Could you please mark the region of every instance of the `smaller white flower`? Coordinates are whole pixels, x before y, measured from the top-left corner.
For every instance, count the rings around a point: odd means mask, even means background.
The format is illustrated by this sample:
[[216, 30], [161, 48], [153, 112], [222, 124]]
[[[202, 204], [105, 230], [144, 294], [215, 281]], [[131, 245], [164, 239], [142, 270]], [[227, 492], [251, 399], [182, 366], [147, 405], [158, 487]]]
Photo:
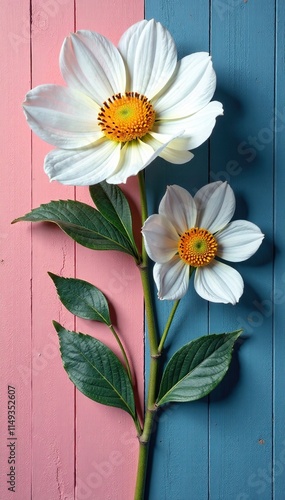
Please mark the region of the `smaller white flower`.
[[259, 228], [254, 224], [245, 220], [238, 220], [230, 222], [235, 210], [235, 196], [230, 186], [225, 182], [218, 181], [204, 186], [196, 194], [194, 198], [183, 188], [176, 185], [169, 186], [159, 206], [159, 214], [152, 215], [146, 220], [142, 229], [146, 250], [150, 258], [156, 262], [154, 268], [154, 278], [158, 291], [158, 297], [162, 299], [177, 300], [184, 296], [188, 288], [191, 274], [195, 270], [194, 286], [197, 293], [203, 298], [211, 302], [236, 304], [242, 295], [244, 286], [242, 277], [236, 270], [216, 259], [216, 257], [233, 262], [244, 261], [253, 255], [259, 247], [264, 237]]

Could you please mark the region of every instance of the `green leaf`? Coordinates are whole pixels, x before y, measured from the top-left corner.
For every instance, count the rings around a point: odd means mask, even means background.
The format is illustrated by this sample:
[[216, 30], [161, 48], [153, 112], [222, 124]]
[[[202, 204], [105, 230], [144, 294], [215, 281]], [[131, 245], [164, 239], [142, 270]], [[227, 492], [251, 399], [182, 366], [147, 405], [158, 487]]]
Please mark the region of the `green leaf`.
[[60, 299], [63, 304], [72, 314], [85, 319], [103, 322], [110, 327], [111, 324], [108, 303], [102, 292], [97, 288], [88, 282], [78, 279], [61, 277], [52, 273], [48, 273], [55, 285]]
[[117, 250], [135, 256], [128, 240], [94, 208], [86, 204], [77, 201], [69, 200], [61, 201], [51, 201], [50, 203], [42, 205], [24, 216], [14, 220], [13, 223], [21, 221], [41, 222], [46, 221], [55, 223], [67, 234], [78, 243], [93, 250]]
[[60, 343], [60, 349], [64, 367], [70, 379], [83, 394], [95, 401], [105, 405], [120, 408], [128, 413], [134, 418], [135, 416], [135, 406], [133, 390], [127, 374], [123, 366], [120, 361], [110, 349], [98, 340], [88, 335], [67, 330], [58, 323], [54, 321], [53, 323], [59, 337]]
[[211, 392], [219, 383], [223, 378], [227, 371], [231, 360], [232, 352], [234, 343], [242, 331], [240, 330], [230, 333], [205, 336], [199, 338], [187, 344], [177, 351], [170, 360], [167, 365], [164, 372], [159, 392], [157, 406], [172, 402], [187, 402], [199, 399]]
[[90, 187], [90, 194], [97, 208], [103, 216], [121, 232], [123, 236], [125, 236], [130, 240], [131, 244], [138, 254], [134, 240], [132, 226], [132, 219], [131, 212], [128, 201], [120, 188], [116, 185], [109, 184], [105, 181]]

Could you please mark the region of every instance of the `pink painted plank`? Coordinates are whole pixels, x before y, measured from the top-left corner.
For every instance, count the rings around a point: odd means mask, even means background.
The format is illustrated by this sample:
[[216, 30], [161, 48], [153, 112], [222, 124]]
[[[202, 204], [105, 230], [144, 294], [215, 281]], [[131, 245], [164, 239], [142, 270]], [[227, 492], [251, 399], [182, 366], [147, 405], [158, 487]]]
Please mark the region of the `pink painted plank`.
[[[89, 400], [79, 393], [77, 397], [77, 499], [123, 500], [131, 500], [133, 496], [137, 459], [138, 445], [135, 430], [130, 416], [120, 410], [100, 405]], [[139, 274], [131, 257], [115, 252], [93, 252], [78, 246], [76, 271], [77, 277], [91, 281], [103, 291], [111, 302], [115, 326], [136, 369], [138, 391], [141, 402], [143, 398], [143, 302]], [[131, 2], [107, 0], [99, 3], [89, 0], [79, 0], [76, 6], [76, 28], [98, 31], [116, 43], [123, 32], [132, 24], [143, 18], [144, 12], [144, 0], [138, 0]], [[104, 342], [119, 355], [116, 343], [106, 327], [95, 325], [79, 320], [77, 324], [77, 330], [93, 335]], [[136, 223], [139, 227], [139, 199], [136, 179], [130, 179], [124, 191], [130, 196], [133, 208], [136, 214]], [[87, 189], [79, 188], [77, 192], [77, 198], [89, 204], [90, 200]]]
[[[2, 124], [1, 136], [6, 147], [1, 156], [2, 179], [6, 179], [1, 195], [2, 205], [6, 210], [1, 222], [1, 274], [3, 295], [1, 316], [4, 359], [1, 370], [1, 398], [5, 401], [8, 383], [16, 387], [18, 398], [17, 414], [19, 437], [17, 449], [17, 500], [32, 498], [36, 500], [97, 498], [103, 500], [110, 498], [132, 498], [137, 458], [137, 442], [130, 417], [119, 410], [103, 407], [78, 394], [77, 399], [77, 457], [74, 453], [75, 419], [74, 390], [63, 369], [58, 350], [56, 335], [50, 323], [53, 318], [73, 329], [73, 317], [61, 307], [52, 284], [47, 275], [47, 270], [66, 276], [74, 275], [74, 245], [58, 229], [44, 225], [34, 225], [31, 232], [29, 224], [9, 225], [12, 219], [45, 202], [55, 199], [73, 198], [73, 189], [50, 183], [42, 170], [44, 156], [51, 148], [36, 137], [32, 139], [32, 155], [29, 129], [25, 122], [20, 105], [30, 85], [30, 29], [32, 33], [32, 86], [49, 82], [63, 83], [58, 70], [58, 54], [64, 36], [74, 29], [74, 0], [33, 0], [32, 5], [32, 23], [30, 27], [29, 0], [16, 7], [6, 0], [2, 6], [1, 46], [3, 71], [11, 76], [2, 81], [3, 88], [2, 117], [8, 117]], [[78, 247], [77, 256], [77, 276], [92, 281], [106, 293], [115, 311], [114, 323], [139, 374], [137, 382], [139, 395], [142, 401], [143, 389], [143, 303], [138, 273], [130, 258], [116, 253], [96, 253]], [[97, 29], [115, 41], [129, 25], [143, 17], [143, 1], [139, 1], [127, 8], [123, 1], [117, 2], [115, 8], [109, 0], [100, 6], [99, 13], [91, 1], [77, 1], [77, 18], [81, 28]], [[119, 354], [109, 333], [80, 321], [80, 329], [105, 341]], [[134, 178], [125, 188], [130, 197], [138, 221], [138, 190]], [[0, 498], [6, 500], [5, 478], [7, 471], [6, 446], [1, 456], [1, 473], [5, 479], [1, 483]], [[1, 446], [5, 446], [7, 437], [6, 412], [0, 414]], [[74, 497], [74, 467], [77, 462], [77, 493]], [[77, 198], [88, 200], [87, 189], [80, 189]], [[116, 27], [110, 22], [109, 13], [116, 19]]]
[[[32, 277], [33, 311], [32, 326], [33, 356], [34, 367], [32, 385], [33, 390], [32, 403], [33, 412], [32, 421], [33, 473], [33, 499], [48, 500], [66, 499], [70, 500], [74, 499], [74, 389], [64, 371], [59, 353], [57, 336], [51, 322], [54, 319], [64, 324], [67, 323], [72, 326], [72, 316], [61, 306], [47, 271], [71, 277], [74, 273], [74, 243], [54, 226], [33, 225], [32, 236], [33, 247], [32, 260]], [[58, 64], [59, 51], [65, 35], [74, 29], [74, 0], [54, 0], [50, 1], [32, 0], [32, 86], [47, 83], [63, 83], [60, 74]], [[67, 188], [57, 183], [50, 183], [42, 168], [45, 154], [52, 149], [34, 135], [32, 145], [33, 149], [32, 162], [32, 203], [34, 208], [51, 200], [72, 198], [74, 191], [73, 187]]]
[[[20, 4], [4, 0], [1, 4], [0, 31], [1, 83], [1, 119], [0, 123], [1, 145], [0, 166], [1, 180], [0, 253], [0, 274], [1, 290], [0, 313], [1, 328], [0, 341], [1, 363], [0, 392], [1, 409], [0, 414], [0, 498], [4, 500], [12, 498], [18, 500], [31, 497], [31, 450], [30, 446], [31, 430], [31, 329], [30, 281], [31, 275], [30, 248], [31, 242], [29, 225], [11, 226], [11, 221], [30, 207], [30, 134], [21, 110], [21, 101], [30, 81], [29, 30], [29, 0], [23, 0]], [[8, 432], [8, 385], [15, 387], [16, 419], [14, 436]], [[7, 488], [13, 487], [12, 481], [9, 485], [6, 480], [14, 477], [6, 475], [15, 472], [9, 468], [15, 466], [16, 477], [15, 493]], [[10, 411], [14, 411], [13, 403], [14, 399], [10, 399]], [[16, 445], [16, 450], [13, 449], [14, 437]], [[11, 389], [11, 398], [15, 395]], [[9, 430], [13, 433], [13, 425]], [[12, 463], [15, 457], [16, 464]], [[11, 413], [12, 420], [15, 415]]]
[[[79, 393], [77, 397], [77, 473], [78, 499], [84, 498], [113, 499], [132, 499], [137, 461], [137, 442], [136, 433], [129, 415], [120, 410], [97, 404], [91, 401]], [[101, 289], [110, 301], [113, 323], [120, 336], [137, 374], [137, 383], [140, 400], [143, 400], [143, 304], [138, 270], [130, 257], [123, 254], [112, 252], [91, 252], [83, 248], [77, 248], [77, 276], [83, 279], [89, 280]], [[78, 319], [77, 327], [79, 331], [93, 335], [113, 349], [116, 354], [121, 357], [116, 343], [106, 327], [91, 324]], [[137, 187], [132, 180], [128, 185], [129, 191]]]

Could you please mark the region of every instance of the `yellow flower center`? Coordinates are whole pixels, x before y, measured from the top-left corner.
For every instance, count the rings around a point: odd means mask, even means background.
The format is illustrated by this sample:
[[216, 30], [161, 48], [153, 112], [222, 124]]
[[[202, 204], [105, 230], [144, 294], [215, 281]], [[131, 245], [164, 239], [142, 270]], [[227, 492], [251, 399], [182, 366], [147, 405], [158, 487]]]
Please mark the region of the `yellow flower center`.
[[183, 233], [180, 238], [178, 245], [178, 252], [181, 259], [187, 264], [194, 267], [199, 267], [207, 265], [213, 260], [217, 253], [218, 246], [216, 241], [213, 235], [207, 230], [195, 227], [188, 230]]
[[150, 131], [155, 120], [155, 112], [152, 105], [145, 96], [132, 92], [127, 92], [125, 95], [117, 94], [108, 99], [102, 106], [98, 115], [98, 123], [105, 136], [112, 140], [119, 142], [126, 142], [143, 137], [146, 133]]

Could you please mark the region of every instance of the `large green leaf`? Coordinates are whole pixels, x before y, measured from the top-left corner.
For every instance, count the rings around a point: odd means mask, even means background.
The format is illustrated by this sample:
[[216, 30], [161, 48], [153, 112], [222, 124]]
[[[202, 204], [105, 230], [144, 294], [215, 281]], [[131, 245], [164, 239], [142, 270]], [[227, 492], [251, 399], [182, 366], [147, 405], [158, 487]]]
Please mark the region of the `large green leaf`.
[[109, 184], [105, 181], [90, 187], [90, 194], [97, 208], [104, 217], [111, 223], [125, 236], [129, 239], [133, 248], [137, 251], [133, 236], [131, 211], [127, 200], [121, 189], [116, 185]]
[[187, 402], [199, 399], [211, 392], [219, 383], [223, 378], [227, 371], [231, 360], [232, 352], [234, 343], [241, 333], [241, 330], [229, 333], [205, 336], [199, 338], [187, 344], [177, 351], [170, 360], [165, 369], [162, 380], [157, 401], [158, 406], [172, 402]]
[[116, 250], [135, 255], [128, 240], [115, 228], [113, 224], [109, 223], [98, 210], [86, 204], [77, 201], [69, 200], [61, 201], [51, 201], [50, 203], [42, 205], [24, 216], [14, 220], [13, 223], [20, 221], [42, 222], [43, 221], [54, 222], [67, 234], [78, 243], [86, 247], [96, 250]]
[[135, 414], [135, 405], [133, 391], [129, 378], [123, 366], [119, 360], [109, 348], [99, 341], [91, 336], [66, 330], [58, 323], [54, 321], [54, 325], [59, 337], [60, 343], [60, 349], [64, 367], [70, 379], [81, 392], [91, 399], [102, 404], [115, 407], [120, 408], [127, 412], [134, 418]]
[[88, 282], [82, 280], [71, 278], [65, 278], [52, 273], [48, 273], [55, 285], [60, 299], [63, 304], [72, 314], [85, 319], [103, 322], [109, 326], [111, 323], [108, 304], [106, 298], [100, 290]]

